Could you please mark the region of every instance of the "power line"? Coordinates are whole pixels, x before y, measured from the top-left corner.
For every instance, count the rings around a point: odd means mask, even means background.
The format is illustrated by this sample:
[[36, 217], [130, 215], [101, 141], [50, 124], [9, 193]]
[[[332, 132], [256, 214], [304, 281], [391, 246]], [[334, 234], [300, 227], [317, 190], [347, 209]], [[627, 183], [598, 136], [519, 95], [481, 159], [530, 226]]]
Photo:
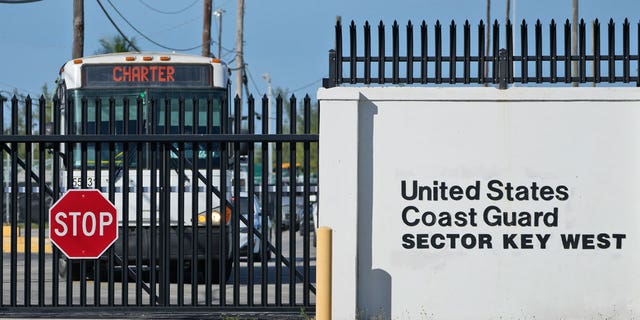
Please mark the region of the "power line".
[[314, 80], [314, 81], [307, 84], [301, 87], [297, 88], [293, 90], [292, 89], [292, 93], [295, 93], [301, 90], [305, 89], [314, 85], [320, 82], [321, 82], [320, 78], [319, 80]]
[[0, 81], [0, 85], [1, 85], [10, 89], [12, 90], [6, 90], [0, 89], [0, 91], [9, 93], [12, 95], [16, 93], [20, 94], [20, 92], [25, 93], [33, 97], [39, 95], [33, 91], [18, 87], [8, 83]]
[[41, 0], [0, 0], [0, 3], [5, 4], [21, 4], [34, 2], [43, 1]]
[[140, 50], [130, 41], [113, 20], [101, 3], [100, 0], [96, 0], [102, 10], [108, 19], [118, 32], [129, 45], [137, 51], [139, 52], [142, 50]]
[[144, 1], [142, 0], [138, 0], [145, 6], [153, 11], [163, 14], [178, 14], [183, 12], [189, 9], [195, 5], [199, 0], [196, 0], [192, 3], [186, 7], [182, 9], [175, 11], [165, 11], [157, 9], [148, 4]]
[[254, 88], [254, 90], [262, 95], [263, 93], [259, 90], [253, 77], [252, 74], [248, 68], [248, 64], [245, 63], [244, 68], [247, 74], [249, 75], [249, 79], [250, 79], [252, 84]]
[[[139, 30], [128, 21], [118, 9], [114, 6], [110, 0], [107, 0], [107, 1], [120, 17], [134, 30], [140, 35], [147, 40], [152, 43], [158, 46], [167, 50], [176, 51], [190, 51], [202, 47], [202, 43], [196, 46], [188, 48], [174, 48], [163, 45], [151, 39]], [[98, 0], [97, 0], [99, 4], [101, 2]]]

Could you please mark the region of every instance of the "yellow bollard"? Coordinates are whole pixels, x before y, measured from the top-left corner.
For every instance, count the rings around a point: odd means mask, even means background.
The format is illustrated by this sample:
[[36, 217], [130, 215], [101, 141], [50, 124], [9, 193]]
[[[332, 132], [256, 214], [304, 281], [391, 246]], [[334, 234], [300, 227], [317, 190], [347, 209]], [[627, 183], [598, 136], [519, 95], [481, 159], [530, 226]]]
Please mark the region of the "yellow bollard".
[[332, 294], [332, 229], [328, 227], [321, 227], [317, 229], [317, 255], [316, 259], [317, 264], [316, 285], [316, 320], [331, 320], [332, 304], [331, 298]]

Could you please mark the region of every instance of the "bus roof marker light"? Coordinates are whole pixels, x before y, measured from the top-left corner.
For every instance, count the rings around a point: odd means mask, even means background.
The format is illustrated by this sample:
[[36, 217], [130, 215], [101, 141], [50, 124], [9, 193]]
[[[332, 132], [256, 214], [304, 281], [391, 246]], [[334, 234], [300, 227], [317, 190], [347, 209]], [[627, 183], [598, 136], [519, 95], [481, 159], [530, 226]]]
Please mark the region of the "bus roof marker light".
[[152, 61], [153, 59], [153, 57], [149, 56], [144, 56], [143, 59], [143, 61]]
[[81, 59], [74, 59], [73, 62], [75, 64], [82, 64], [83, 62], [83, 60]]
[[129, 61], [135, 61], [135, 57], [133, 56], [128, 56], [124, 58], [126, 59], [124, 60]]
[[221, 63], [221, 60], [219, 59], [214, 58], [210, 60], [212, 61], [210, 62], [215, 63]]
[[170, 61], [171, 59], [170, 57], [166, 56], [161, 56], [160, 59], [160, 61]]

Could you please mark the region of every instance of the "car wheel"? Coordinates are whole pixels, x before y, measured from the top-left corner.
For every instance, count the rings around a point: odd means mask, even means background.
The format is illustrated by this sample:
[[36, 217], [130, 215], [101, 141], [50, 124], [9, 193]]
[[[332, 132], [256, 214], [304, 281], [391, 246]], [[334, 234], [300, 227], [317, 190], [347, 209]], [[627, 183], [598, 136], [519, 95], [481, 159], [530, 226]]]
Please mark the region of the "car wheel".
[[[220, 264], [219, 261], [214, 261], [213, 266], [213, 282], [216, 283], [220, 283], [219, 274], [219, 268]], [[231, 274], [233, 261], [232, 259], [229, 259], [225, 261], [225, 280], [228, 280]]]

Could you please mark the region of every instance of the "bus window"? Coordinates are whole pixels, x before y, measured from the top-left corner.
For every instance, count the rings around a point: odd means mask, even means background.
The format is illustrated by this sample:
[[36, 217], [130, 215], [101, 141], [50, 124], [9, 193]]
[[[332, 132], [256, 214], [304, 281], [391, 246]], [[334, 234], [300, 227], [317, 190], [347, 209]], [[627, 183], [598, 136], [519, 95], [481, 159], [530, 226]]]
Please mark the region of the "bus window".
[[[143, 122], [141, 126], [144, 134], [180, 134], [193, 134], [220, 133], [220, 111], [223, 96], [221, 92], [213, 92], [209, 90], [183, 90], [179, 94], [168, 90], [131, 91], [99, 90], [75, 90], [71, 99], [74, 101], [73, 122], [70, 133], [77, 134], [84, 132], [91, 134], [137, 134], [139, 121]], [[207, 151], [211, 153], [214, 168], [219, 169], [220, 157], [219, 144], [212, 144], [208, 151], [207, 144], [195, 144], [187, 143], [182, 146], [174, 142], [169, 149], [170, 158], [177, 159], [181, 148], [185, 159], [192, 161], [195, 148], [198, 168], [206, 168]], [[123, 143], [115, 144], [116, 154], [115, 165], [119, 167], [124, 165], [125, 158], [129, 168], [149, 168], [150, 155], [149, 144], [143, 144], [142, 162], [138, 164], [138, 159], [134, 144], [130, 145], [128, 153]], [[90, 142], [87, 146], [87, 161], [85, 165], [89, 168], [95, 168], [97, 164], [102, 168], [109, 168], [109, 152], [100, 152], [100, 159], [96, 159], [96, 144]], [[80, 168], [82, 164], [81, 144], [75, 144], [73, 154], [73, 168]], [[82, 122], [82, 98], [87, 100], [86, 123]], [[167, 103], [169, 107], [169, 121], [170, 127], [166, 128], [166, 113]], [[155, 112], [153, 119], [157, 119], [155, 126], [151, 125], [149, 112]], [[100, 150], [109, 150], [109, 143], [102, 143]], [[125, 119], [125, 106], [128, 102], [128, 119]], [[141, 107], [142, 119], [138, 119], [138, 107]], [[100, 117], [97, 117], [97, 105], [100, 105]], [[110, 98], [114, 98], [112, 104], [115, 110], [111, 111]], [[194, 120], [194, 110], [198, 111]], [[156, 110], [150, 110], [153, 105]]]

